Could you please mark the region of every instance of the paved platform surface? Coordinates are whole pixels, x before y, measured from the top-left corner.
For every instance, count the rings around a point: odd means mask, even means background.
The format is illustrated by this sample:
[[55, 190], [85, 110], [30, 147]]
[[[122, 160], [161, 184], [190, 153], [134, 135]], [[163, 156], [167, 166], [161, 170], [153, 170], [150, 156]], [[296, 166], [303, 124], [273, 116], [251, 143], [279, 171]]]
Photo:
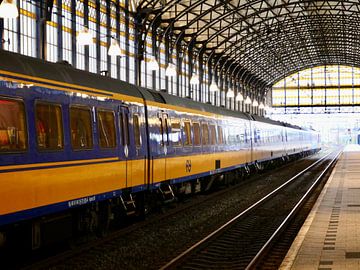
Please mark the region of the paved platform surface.
[[342, 155], [310, 214], [296, 238], [288, 253], [279, 269], [293, 269], [297, 270], [302, 269], [327, 270], [340, 269], [360, 269], [360, 146], [356, 145], [347, 145]]

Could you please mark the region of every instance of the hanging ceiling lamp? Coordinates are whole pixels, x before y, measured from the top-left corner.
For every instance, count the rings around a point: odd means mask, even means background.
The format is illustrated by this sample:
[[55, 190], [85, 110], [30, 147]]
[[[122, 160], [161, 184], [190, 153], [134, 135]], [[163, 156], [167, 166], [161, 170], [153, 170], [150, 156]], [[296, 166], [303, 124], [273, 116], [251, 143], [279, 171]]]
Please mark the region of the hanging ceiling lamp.
[[265, 107], [263, 102], [261, 102], [259, 106], [259, 109], [264, 109]]
[[199, 78], [200, 77], [196, 74], [193, 74], [190, 80], [190, 84], [193, 85], [198, 85], [200, 83]]
[[209, 88], [210, 92], [215, 92], [219, 91], [219, 89], [214, 79], [213, 78], [211, 85], [210, 86], [210, 90]]
[[251, 104], [252, 102], [249, 96], [247, 96], [245, 100], [245, 104]]
[[8, 19], [12, 19], [17, 17], [19, 16], [19, 12], [17, 7], [13, 0], [3, 0], [1, 4], [0, 5], [0, 18]]
[[244, 100], [243, 95], [239, 92], [236, 97], [236, 101], [243, 101]]
[[93, 43], [93, 37], [88, 28], [86, 26], [84, 29], [78, 32], [77, 39], [77, 43], [80, 45], [92, 45]]
[[169, 63], [168, 66], [165, 71], [165, 75], [169, 77], [175, 77], [177, 74], [176, 65], [172, 63]]
[[258, 107], [259, 105], [257, 100], [255, 98], [252, 104], [253, 107]]
[[148, 68], [150, 71], [154, 71], [159, 70], [159, 65], [154, 56], [152, 56], [154, 55], [150, 56], [150, 60], [148, 64]]
[[234, 92], [230, 87], [227, 92], [227, 97], [230, 98], [234, 98], [235, 94], [234, 96]]
[[117, 40], [112, 38], [111, 44], [108, 50], [108, 55], [113, 56], [124, 56], [124, 54], [123, 54], [118, 42], [117, 41]]

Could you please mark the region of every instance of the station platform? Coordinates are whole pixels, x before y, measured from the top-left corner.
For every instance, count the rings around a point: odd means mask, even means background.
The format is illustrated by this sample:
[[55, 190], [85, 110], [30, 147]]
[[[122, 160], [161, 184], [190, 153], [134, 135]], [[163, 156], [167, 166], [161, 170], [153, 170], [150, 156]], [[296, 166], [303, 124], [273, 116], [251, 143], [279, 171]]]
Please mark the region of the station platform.
[[304, 269], [324, 270], [345, 269], [360, 269], [360, 145], [348, 145], [345, 148], [329, 179], [307, 219], [288, 252], [279, 269], [291, 269], [295, 270]]

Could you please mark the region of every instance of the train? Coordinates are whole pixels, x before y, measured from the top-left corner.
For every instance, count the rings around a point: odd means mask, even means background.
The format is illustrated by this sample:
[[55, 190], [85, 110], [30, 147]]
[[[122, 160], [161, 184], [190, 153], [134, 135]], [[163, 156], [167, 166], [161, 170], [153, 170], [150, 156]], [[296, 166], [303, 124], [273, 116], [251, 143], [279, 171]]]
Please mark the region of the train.
[[214, 106], [171, 95], [165, 92], [146, 89], [122, 81], [76, 69], [66, 63], [53, 63], [1, 50], [0, 57], [0, 246], [5, 246], [20, 235], [29, 234], [31, 248], [36, 249], [52, 242], [59, 235], [63, 238], [69, 237], [76, 231], [92, 231], [108, 227], [111, 222], [128, 216], [145, 214], [155, 201], [169, 202], [180, 196], [208, 190], [216, 183], [226, 180], [228, 175], [234, 172], [247, 173], [253, 168], [261, 169], [266, 163], [312, 153], [320, 149], [319, 133], [258, 116]]

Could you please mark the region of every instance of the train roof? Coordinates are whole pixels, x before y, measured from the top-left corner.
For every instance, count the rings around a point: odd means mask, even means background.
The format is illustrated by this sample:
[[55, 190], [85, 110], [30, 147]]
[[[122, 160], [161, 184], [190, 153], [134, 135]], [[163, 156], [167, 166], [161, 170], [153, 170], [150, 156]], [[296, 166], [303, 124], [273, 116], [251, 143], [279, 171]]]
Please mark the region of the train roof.
[[301, 129], [300, 127], [258, 116], [211, 105], [172, 95], [162, 91], [155, 91], [144, 88], [139, 88], [133, 85], [123, 81], [109, 77], [77, 69], [66, 63], [54, 63], [35, 58], [22, 55], [4, 50], [0, 50], [1, 65], [0, 70], [12, 73], [16, 73], [36, 78], [45, 79], [51, 81], [91, 88], [107, 91], [111, 93], [115, 93], [153, 101], [160, 103], [173, 105], [185, 108], [206, 112], [262, 122], [276, 125], [289, 127], [297, 129]]
[[147, 89], [142, 90], [149, 92], [153, 97], [155, 101], [187, 108], [207, 112], [234, 117], [266, 123], [295, 129], [304, 130], [304, 129], [298, 126], [287, 123], [274, 120], [260, 116], [256, 115], [249, 114], [237, 111], [229, 110], [225, 108], [221, 107], [217, 107], [210, 104], [200, 103], [187, 98], [182, 98], [177, 96], [171, 95], [165, 92], [161, 91], [154, 91]]
[[282, 126], [295, 129], [304, 130], [309, 130], [295, 125], [294, 125], [284, 122], [274, 120], [260, 116], [256, 115], [251, 115], [251, 116], [255, 121], [267, 123], [269, 124]]
[[77, 69], [66, 63], [55, 63], [49, 62], [39, 59], [21, 55], [3, 50], [0, 50], [0, 54], [1, 64], [0, 69], [4, 71], [21, 74], [33, 77], [76, 85], [91, 88], [108, 91], [109, 92], [121, 94], [135, 97], [142, 98], [141, 94], [137, 87], [128, 83], [123, 81]]
[[163, 91], [154, 91], [147, 89], [143, 89], [141, 90], [148, 92], [152, 97], [154, 101], [161, 103], [177, 106], [190, 109], [196, 110], [204, 112], [208, 112], [216, 114], [223, 115], [240, 118], [248, 120], [251, 120], [251, 116], [248, 114], [242, 112], [229, 110], [225, 108], [221, 107], [214, 106], [210, 104], [198, 102], [193, 100], [189, 98], [184, 98], [172, 95], [169, 94]]

